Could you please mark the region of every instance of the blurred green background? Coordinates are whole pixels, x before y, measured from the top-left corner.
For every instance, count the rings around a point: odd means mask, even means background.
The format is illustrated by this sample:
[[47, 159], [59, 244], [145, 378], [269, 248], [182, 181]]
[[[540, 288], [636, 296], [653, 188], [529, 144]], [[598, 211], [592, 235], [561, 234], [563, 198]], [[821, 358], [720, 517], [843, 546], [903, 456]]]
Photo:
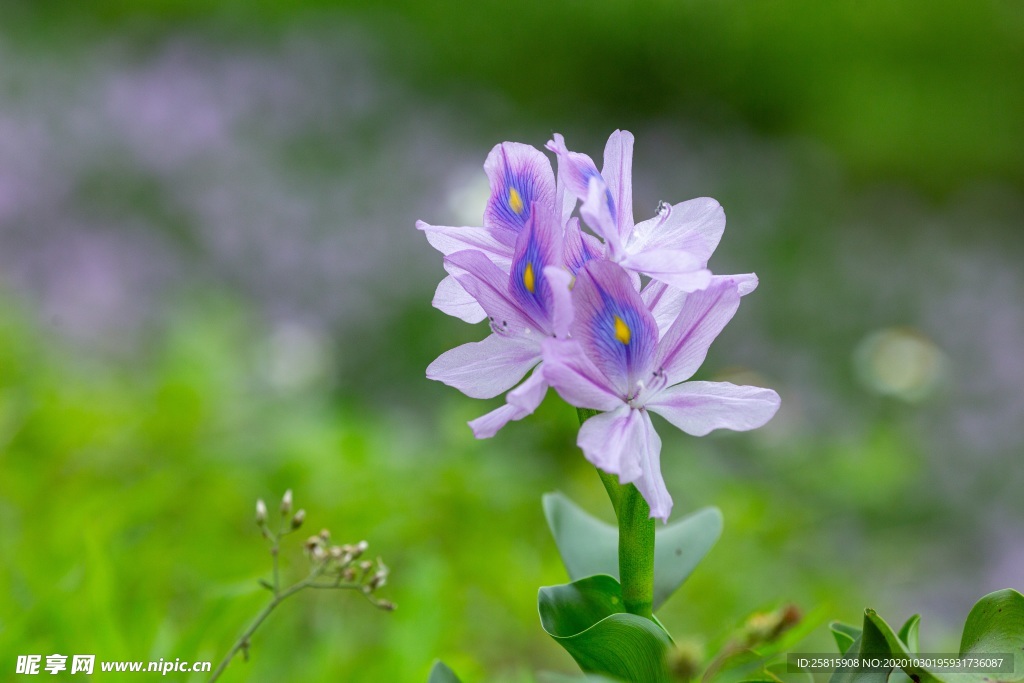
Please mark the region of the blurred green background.
[[[753, 611], [795, 601], [818, 626], [799, 648], [830, 652], [826, 623], [874, 606], [892, 623], [922, 611], [924, 651], [956, 650], [961, 624], [974, 600], [993, 589], [1024, 586], [1024, 307], [1024, 10], [1015, 2], [582, 2], [542, 3], [286, 0], [5, 0], [0, 10], [0, 665], [11, 676], [17, 654], [92, 653], [102, 660], [219, 659], [263, 603], [270, 560], [251, 517], [256, 497], [272, 505], [291, 487], [313, 533], [326, 526], [339, 541], [367, 540], [393, 571], [384, 595], [400, 605], [394, 614], [379, 613], [356, 596], [319, 591], [288, 603], [256, 634], [250, 663], [234, 662], [224, 680], [423, 681], [433, 657], [443, 657], [467, 681], [528, 681], [537, 669], [572, 671], [573, 663], [538, 627], [536, 588], [566, 581], [539, 505], [542, 492], [560, 488], [597, 515], [612, 515], [597, 477], [575, 448], [575, 412], [551, 397], [533, 417], [477, 443], [464, 422], [494, 407], [424, 379], [424, 367], [442, 351], [485, 334], [429, 307], [442, 265], [412, 223], [478, 224], [487, 188], [480, 166], [491, 146], [506, 139], [542, 146], [554, 131], [596, 158], [613, 128], [634, 132], [636, 217], [652, 216], [658, 201], [713, 195], [725, 206], [730, 225], [711, 265], [718, 272], [757, 272], [762, 283], [715, 345], [700, 376], [771, 385], [784, 405], [771, 425], [753, 434], [686, 438], [662, 425], [663, 465], [677, 515], [713, 503], [725, 512], [724, 538], [660, 616], [673, 634], [715, 646]], [[286, 577], [300, 578], [306, 565], [296, 542], [283, 561]]]

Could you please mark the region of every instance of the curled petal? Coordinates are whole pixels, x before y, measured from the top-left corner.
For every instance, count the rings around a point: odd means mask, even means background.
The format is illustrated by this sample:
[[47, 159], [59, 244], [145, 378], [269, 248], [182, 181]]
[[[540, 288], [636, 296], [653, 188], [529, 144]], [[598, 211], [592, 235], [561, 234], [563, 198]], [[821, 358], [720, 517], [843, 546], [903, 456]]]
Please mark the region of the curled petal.
[[507, 394], [506, 404], [470, 422], [469, 425], [477, 439], [491, 438], [510, 421], [519, 420], [533, 413], [543, 400], [548, 388], [541, 366], [538, 366], [527, 380]]
[[706, 382], [686, 382], [663, 390], [647, 402], [647, 408], [661, 415], [678, 428], [693, 436], [703, 436], [715, 429], [728, 429], [736, 431], [744, 431], [761, 427], [774, 416], [780, 405], [779, 395], [771, 389], [748, 386], [737, 386], [730, 383]]
[[566, 225], [564, 236], [564, 263], [574, 275], [589, 261], [603, 256], [604, 250], [603, 246], [598, 239], [588, 233], [584, 233], [580, 227], [579, 219], [573, 216]]
[[486, 439], [492, 437], [509, 422], [521, 419], [527, 415], [518, 407], [505, 403], [499, 407], [468, 423], [476, 439]]
[[562, 135], [556, 133], [546, 145], [547, 149], [555, 153], [558, 161], [558, 177], [568, 192], [581, 201], [586, 199], [590, 178], [601, 176], [594, 162], [588, 155], [569, 151], [566, 146]]
[[[658, 281], [652, 281], [641, 291], [641, 297], [657, 322], [659, 334], [663, 336], [665, 332], [676, 319], [687, 297], [687, 293]], [[745, 296], [755, 290], [758, 284], [758, 279], [755, 273], [732, 275], [713, 275], [707, 288], [713, 289], [719, 286], [721, 282], [728, 280], [735, 284], [740, 297]]]
[[539, 347], [532, 340], [492, 334], [480, 342], [467, 343], [445, 352], [429, 365], [426, 374], [428, 378], [439, 381], [458, 389], [472, 398], [492, 398], [513, 387], [540, 359]]
[[461, 250], [472, 249], [483, 251], [494, 259], [501, 258], [508, 260], [511, 256], [518, 232], [502, 227], [491, 228], [466, 226], [460, 227], [430, 225], [422, 221], [416, 221], [416, 228], [424, 233], [430, 245], [446, 256]]
[[623, 403], [603, 373], [587, 358], [578, 342], [574, 340], [549, 338], [542, 345], [544, 363], [541, 367], [545, 378], [564, 400], [574, 406], [599, 410], [612, 410]]
[[704, 361], [710, 345], [737, 311], [740, 299], [740, 287], [745, 281], [737, 281], [725, 278], [703, 290], [686, 294], [679, 308], [677, 316], [660, 341], [654, 366], [665, 372], [668, 382], [675, 384], [692, 376]]
[[617, 260], [622, 256], [623, 252], [622, 240], [616, 223], [614, 201], [610, 191], [604, 181], [599, 175], [590, 179], [585, 199], [580, 209], [581, 216], [590, 228], [604, 239], [608, 246], [610, 258]]
[[448, 275], [437, 286], [432, 303], [434, 307], [451, 316], [455, 317], [472, 324], [480, 322], [487, 317], [485, 312], [479, 304], [458, 282], [453, 276]]
[[517, 234], [529, 220], [533, 203], [552, 208], [555, 200], [555, 185], [553, 172], [546, 156], [534, 147], [520, 143], [506, 142], [495, 146], [485, 161], [484, 168], [490, 182], [491, 193], [484, 215], [484, 225], [489, 228], [502, 228]]
[[632, 178], [631, 171], [634, 139], [631, 132], [616, 130], [609, 137], [604, 152], [604, 164], [601, 175], [606, 183], [612, 200], [613, 213], [620, 240], [624, 241], [633, 229], [632, 190]]
[[652, 517], [666, 522], [672, 507], [672, 501], [660, 471], [660, 458], [661, 442], [646, 411], [623, 405], [613, 411], [590, 417], [581, 427], [577, 442], [590, 462], [604, 471], [618, 475], [621, 484], [634, 483], [650, 507]]
[[573, 279], [573, 275], [563, 268], [555, 266], [548, 266], [543, 270], [551, 289], [552, 303], [552, 322], [554, 336], [563, 338], [568, 336], [574, 315], [571, 290]]
[[625, 268], [647, 275], [652, 278], [687, 292], [695, 291], [707, 287], [711, 280], [711, 272], [705, 268], [703, 264], [687, 251], [662, 249], [642, 251], [628, 255], [619, 262]]
[[689, 252], [703, 267], [711, 256], [721, 239], [726, 223], [725, 213], [720, 204], [712, 198], [703, 197], [690, 200], [674, 205], [663, 205], [657, 216], [637, 224], [628, 247], [630, 251], [671, 249]]
[[494, 331], [510, 335], [520, 335], [529, 333], [539, 325], [508, 292], [509, 275], [490, 260], [481, 252], [468, 250], [455, 253], [445, 258], [445, 267], [453, 273], [461, 286], [478, 302], [491, 319], [491, 326]]
[[509, 393], [506, 401], [529, 414], [536, 410], [545, 397], [549, 385], [544, 374], [542, 364], [536, 367], [529, 378]]

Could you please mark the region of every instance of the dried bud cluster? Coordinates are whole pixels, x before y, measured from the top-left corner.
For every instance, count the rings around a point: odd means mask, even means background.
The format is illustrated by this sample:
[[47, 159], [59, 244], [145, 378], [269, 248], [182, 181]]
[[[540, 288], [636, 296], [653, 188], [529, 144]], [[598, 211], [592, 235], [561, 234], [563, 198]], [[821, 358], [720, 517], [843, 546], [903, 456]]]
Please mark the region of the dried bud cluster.
[[[304, 548], [312, 564], [311, 573], [303, 584], [318, 588], [357, 589], [379, 608], [386, 611], [393, 611], [396, 605], [386, 600], [378, 599], [372, 595], [387, 582], [389, 571], [379, 557], [375, 563], [361, 558], [370, 546], [365, 539], [354, 544], [331, 545], [331, 532], [323, 528], [318, 534], [310, 536], [304, 543]], [[263, 499], [257, 500], [255, 519], [263, 534], [272, 544], [270, 551], [275, 563], [274, 583], [260, 582], [277, 596], [280, 590], [277, 575], [277, 560], [281, 538], [303, 526], [306, 516], [305, 509], [299, 509], [292, 516], [293, 495], [290, 489], [283, 494], [280, 506], [281, 520], [276, 529], [271, 529], [268, 523], [268, 509]]]
[[293, 514], [293, 495], [290, 489], [283, 494], [280, 505], [280, 516], [276, 524], [268, 524], [268, 509], [264, 499], [257, 499], [255, 507], [255, 521], [263, 537], [270, 542], [269, 552], [272, 558], [272, 581], [259, 578], [259, 584], [272, 593], [273, 599], [261, 615], [239, 640], [214, 672], [213, 679], [217, 678], [234, 656], [239, 653], [248, 660], [249, 638], [270, 611], [285, 599], [307, 588], [347, 590], [356, 590], [377, 608], [386, 611], [394, 611], [394, 603], [377, 597], [373, 594], [387, 582], [388, 569], [378, 557], [374, 572], [374, 563], [360, 559], [369, 547], [365, 540], [355, 544], [330, 545], [331, 535], [327, 528], [307, 539], [304, 546], [311, 563], [309, 574], [303, 579], [289, 586], [282, 586], [280, 560], [282, 538], [302, 527], [307, 513], [301, 508]]
[[[290, 514], [293, 507], [293, 495], [290, 489], [283, 494], [280, 506], [282, 524], [288, 525], [284, 528], [279, 524], [275, 531], [268, 526], [268, 508], [263, 499], [257, 499], [255, 513], [255, 521], [262, 531], [263, 536], [273, 541], [290, 532], [298, 529], [302, 526], [306, 515], [305, 510], [300, 509], [288, 520]], [[273, 549], [271, 554], [276, 554]]]
[[[334, 578], [336, 587], [358, 588], [368, 597], [386, 584], [389, 573], [389, 569], [379, 557], [375, 562], [360, 559], [369, 547], [368, 541], [363, 540], [355, 544], [330, 545], [330, 533], [326, 529], [317, 534], [308, 538], [305, 543], [306, 551], [321, 576]], [[395, 608], [394, 604], [387, 601], [370, 598], [378, 608], [390, 611]]]

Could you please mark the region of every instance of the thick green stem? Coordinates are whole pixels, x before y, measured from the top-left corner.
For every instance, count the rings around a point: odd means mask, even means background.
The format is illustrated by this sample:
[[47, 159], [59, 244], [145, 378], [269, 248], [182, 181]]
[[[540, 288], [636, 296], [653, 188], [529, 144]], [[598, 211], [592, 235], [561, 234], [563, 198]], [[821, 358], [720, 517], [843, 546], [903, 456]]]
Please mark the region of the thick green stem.
[[[599, 474], [611, 500], [618, 522], [619, 533], [618, 554], [620, 581], [625, 609], [630, 613], [652, 619], [654, 570], [655, 524], [650, 515], [650, 509], [646, 501], [633, 484], [621, 485], [616, 476], [598, 469]], [[594, 410], [578, 409], [580, 423], [597, 414]]]

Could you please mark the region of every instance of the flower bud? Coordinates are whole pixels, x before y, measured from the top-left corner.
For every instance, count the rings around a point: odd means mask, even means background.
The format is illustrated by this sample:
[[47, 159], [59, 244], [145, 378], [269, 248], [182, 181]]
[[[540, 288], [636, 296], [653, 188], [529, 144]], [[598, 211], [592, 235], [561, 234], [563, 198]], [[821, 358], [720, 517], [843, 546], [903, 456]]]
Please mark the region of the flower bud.
[[371, 592], [375, 591], [386, 584], [387, 574], [378, 571], [371, 579], [367, 585], [369, 591]]
[[267, 508], [265, 503], [262, 499], [258, 499], [256, 503], [255, 522], [261, 526], [266, 522], [267, 516]]
[[325, 529], [322, 529], [319, 534], [320, 538], [325, 542], [329, 540], [330, 538], [330, 534], [329, 530]]
[[390, 612], [396, 610], [396, 605], [388, 600], [379, 600], [376, 604], [377, 607], [385, 611]]
[[683, 641], [666, 653], [667, 663], [674, 680], [682, 682], [694, 679], [700, 671], [703, 658], [703, 650], [699, 644], [691, 641]]
[[280, 509], [282, 515], [286, 515], [290, 513], [292, 509], [293, 504], [293, 500], [292, 489], [287, 489], [282, 498]]
[[306, 514], [304, 509], [299, 509], [293, 517], [291, 523], [291, 528], [295, 530], [299, 529], [302, 525], [305, 519]]
[[800, 610], [794, 605], [788, 605], [772, 612], [754, 614], [749, 618], [741, 632], [741, 638], [747, 647], [753, 647], [759, 644], [770, 643], [778, 639], [783, 633], [799, 623], [802, 617]]

